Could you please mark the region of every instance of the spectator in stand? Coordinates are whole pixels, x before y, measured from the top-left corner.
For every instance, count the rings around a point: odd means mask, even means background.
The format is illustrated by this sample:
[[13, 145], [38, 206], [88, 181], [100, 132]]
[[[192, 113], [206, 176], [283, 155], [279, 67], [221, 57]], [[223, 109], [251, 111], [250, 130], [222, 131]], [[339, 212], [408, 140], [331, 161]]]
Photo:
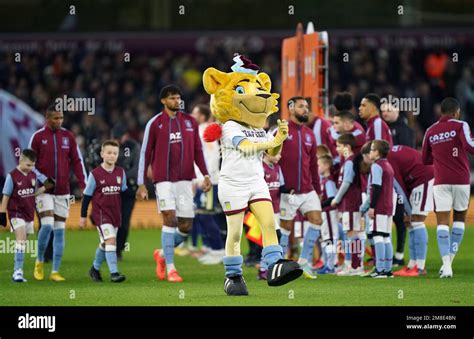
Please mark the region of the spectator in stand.
[[402, 116], [397, 108], [390, 104], [385, 103], [381, 105], [381, 111], [382, 117], [388, 125], [391, 132], [394, 145], [405, 145], [415, 149], [415, 144], [414, 131], [408, 126], [406, 117]]

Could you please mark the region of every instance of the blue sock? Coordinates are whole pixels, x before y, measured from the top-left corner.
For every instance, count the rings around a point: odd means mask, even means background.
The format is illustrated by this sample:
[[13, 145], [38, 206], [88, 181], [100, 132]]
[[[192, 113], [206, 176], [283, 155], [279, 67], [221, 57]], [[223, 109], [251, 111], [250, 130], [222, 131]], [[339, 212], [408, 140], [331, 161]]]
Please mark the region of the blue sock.
[[450, 243], [450, 254], [455, 255], [458, 251], [464, 234], [465, 224], [466, 223], [462, 222], [455, 221], [454, 223], [453, 221], [453, 226], [451, 232]]
[[441, 257], [444, 257], [449, 255], [450, 251], [450, 245], [449, 226], [447, 225], [438, 225], [437, 230], [437, 235], [438, 245]]
[[411, 228], [408, 233], [409, 247], [409, 259], [414, 261], [416, 260], [415, 241], [415, 234], [414, 229]]
[[20, 245], [17, 244], [15, 249], [14, 266], [14, 270], [23, 269], [25, 253], [25, 249], [24, 246]]
[[316, 241], [319, 237], [320, 234], [320, 230], [315, 228], [314, 226], [310, 226], [306, 232], [304, 236], [303, 247], [301, 252], [300, 259], [305, 259], [308, 263], [311, 259], [311, 258]]
[[114, 245], [106, 245], [105, 256], [109, 269], [110, 273], [116, 273], [118, 272], [117, 261], [116, 246]]
[[343, 232], [342, 235], [342, 239], [344, 246], [345, 261], [350, 261], [352, 260], [351, 251], [351, 244], [352, 242], [345, 232]]
[[228, 277], [232, 277], [242, 275], [242, 268], [243, 258], [240, 254], [239, 256], [226, 256], [223, 258], [223, 262], [225, 269], [225, 276]]
[[93, 265], [96, 270], [100, 270], [100, 268], [102, 264], [105, 259], [105, 250], [101, 249], [103, 248], [98, 247], [96, 250], [95, 258], [93, 264]]
[[61, 263], [64, 251], [65, 243], [65, 229], [56, 229], [52, 231], [54, 232], [53, 244], [53, 264], [52, 271], [55, 272], [59, 272], [59, 270]]
[[50, 235], [52, 231], [52, 223], [54, 222], [54, 218], [51, 217], [52, 220], [51, 224], [44, 224], [42, 223], [41, 227], [38, 233], [38, 239], [37, 237], [38, 245], [38, 261], [43, 262], [44, 262], [44, 257], [48, 243], [49, 243]]
[[390, 237], [386, 237], [384, 238], [385, 248], [385, 255], [384, 270], [385, 272], [389, 272], [392, 270], [393, 252], [393, 248], [392, 244], [391, 239]]
[[281, 230], [280, 245], [282, 249], [283, 257], [285, 257], [286, 256], [289, 242], [289, 239], [290, 231], [289, 231], [282, 229]]
[[320, 256], [324, 263], [325, 264], [327, 263], [328, 259], [327, 254], [325, 248], [326, 247], [321, 246], [321, 254]]
[[262, 257], [268, 267], [275, 263], [279, 260], [283, 258], [283, 254], [282, 247], [279, 245], [271, 245], [263, 248], [262, 253]]
[[384, 264], [386, 256], [385, 253], [385, 245], [384, 240], [382, 236], [375, 236], [374, 239], [374, 243], [376, 255], [376, 269], [378, 272], [382, 272], [385, 268]]
[[415, 259], [420, 260], [426, 260], [427, 250], [428, 240], [428, 236], [427, 231], [425, 226], [418, 228], [414, 229], [414, 239], [415, 247], [414, 245], [415, 251]]
[[330, 270], [334, 269], [335, 259], [336, 254], [335, 247], [333, 244], [327, 244], [324, 251], [326, 254], [327, 262], [326, 260], [325, 264]]
[[178, 246], [185, 241], [188, 235], [188, 234], [185, 233], [180, 231], [176, 228], [174, 235], [174, 247], [176, 247]]
[[365, 253], [365, 249], [367, 237], [365, 232], [363, 231], [359, 233], [360, 250], [360, 254], [361, 266], [363, 267]]
[[262, 271], [266, 271], [268, 269], [268, 265], [267, 265], [265, 260], [264, 259], [262, 255], [260, 263], [260, 269], [258, 270]]
[[338, 230], [339, 240], [342, 240], [344, 243], [345, 238], [345, 234], [343, 230], [343, 226], [341, 222], [338, 222], [337, 227], [338, 225]]
[[165, 226], [163, 226], [162, 229], [161, 240], [163, 251], [163, 252], [165, 259], [167, 265], [172, 264], [173, 264], [174, 260], [175, 235], [175, 229], [171, 227]]

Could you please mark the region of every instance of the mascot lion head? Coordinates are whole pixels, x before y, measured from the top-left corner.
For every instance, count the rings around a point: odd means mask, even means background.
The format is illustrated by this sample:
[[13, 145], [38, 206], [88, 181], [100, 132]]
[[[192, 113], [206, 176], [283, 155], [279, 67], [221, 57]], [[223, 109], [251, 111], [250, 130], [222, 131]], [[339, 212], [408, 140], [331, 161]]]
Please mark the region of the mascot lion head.
[[267, 117], [278, 111], [277, 105], [278, 93], [271, 93], [271, 81], [269, 76], [265, 72], [258, 73], [259, 67], [243, 56], [238, 54], [232, 59], [236, 62], [231, 68], [233, 72], [226, 73], [211, 67], [204, 72], [203, 79], [203, 84], [207, 93], [211, 95], [211, 100], [210, 104], [212, 113], [222, 124], [229, 120], [233, 120], [253, 127], [260, 128], [264, 127]]

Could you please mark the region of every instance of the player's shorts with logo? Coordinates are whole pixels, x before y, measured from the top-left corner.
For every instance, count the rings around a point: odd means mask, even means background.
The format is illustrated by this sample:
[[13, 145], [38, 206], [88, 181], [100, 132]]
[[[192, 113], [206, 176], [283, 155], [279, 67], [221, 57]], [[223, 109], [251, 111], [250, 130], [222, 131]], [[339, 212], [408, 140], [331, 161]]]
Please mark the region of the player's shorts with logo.
[[470, 194], [470, 185], [455, 185], [444, 184], [440, 185], [433, 185], [434, 198], [435, 210], [438, 212], [442, 212], [451, 211], [452, 208], [456, 211], [463, 211], [467, 210], [469, 206]]
[[112, 224], [103, 224], [97, 226], [98, 231], [101, 243], [104, 243], [106, 239], [107, 240], [111, 238], [116, 238], [117, 234], [118, 227], [113, 226]]
[[158, 209], [160, 211], [176, 210], [176, 217], [189, 218], [194, 218], [194, 209], [193, 198], [192, 181], [181, 181], [175, 182], [165, 181], [161, 182], [155, 183], [155, 191]]
[[11, 232], [14, 232], [22, 227], [25, 227], [26, 229], [26, 234], [34, 234], [34, 223], [33, 221], [29, 222], [25, 222], [25, 220], [20, 218], [11, 218], [10, 221], [11, 229], [10, 227]]
[[314, 190], [308, 193], [294, 194], [281, 194], [280, 207], [280, 220], [293, 220], [296, 216], [298, 209], [303, 215], [306, 213], [312, 211], [321, 211], [321, 205], [320, 200], [318, 196]]
[[422, 215], [427, 216], [429, 212], [433, 211], [433, 187], [434, 179], [430, 180], [430, 181], [420, 185], [414, 188], [410, 194], [410, 204], [412, 208], [412, 215]]
[[357, 211], [342, 211], [344, 212], [340, 212], [342, 221], [343, 230], [344, 232], [355, 231], [357, 232], [362, 231], [361, 218], [361, 213]]
[[392, 224], [393, 220], [393, 216], [386, 215], [376, 214], [374, 219], [369, 219], [369, 233], [378, 232], [387, 233], [391, 233]]
[[69, 218], [70, 200], [70, 194], [60, 195], [55, 195], [46, 193], [42, 193], [35, 198], [36, 208], [39, 213], [46, 211], [53, 210], [55, 215], [57, 215], [63, 218]]
[[219, 201], [225, 214], [230, 215], [239, 213], [245, 211], [251, 203], [261, 201], [272, 201], [267, 184], [263, 178], [255, 182], [251, 186], [244, 185], [240, 186], [229, 184], [223, 180], [219, 180], [218, 189], [218, 193]]

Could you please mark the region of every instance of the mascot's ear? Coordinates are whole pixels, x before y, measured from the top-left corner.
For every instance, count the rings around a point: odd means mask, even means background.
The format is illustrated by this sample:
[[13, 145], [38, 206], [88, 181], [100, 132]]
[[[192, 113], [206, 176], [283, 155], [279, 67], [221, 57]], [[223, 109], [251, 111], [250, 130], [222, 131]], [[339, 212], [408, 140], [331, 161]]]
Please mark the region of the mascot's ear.
[[258, 78], [262, 83], [265, 89], [269, 92], [271, 91], [271, 82], [270, 78], [267, 74], [262, 72], [257, 75]]
[[207, 69], [206, 70], [203, 75], [203, 82], [204, 88], [208, 94], [214, 94], [217, 92], [218, 88], [223, 86], [227, 81], [229, 77], [227, 73], [223, 72], [222, 72], [212, 67]]

